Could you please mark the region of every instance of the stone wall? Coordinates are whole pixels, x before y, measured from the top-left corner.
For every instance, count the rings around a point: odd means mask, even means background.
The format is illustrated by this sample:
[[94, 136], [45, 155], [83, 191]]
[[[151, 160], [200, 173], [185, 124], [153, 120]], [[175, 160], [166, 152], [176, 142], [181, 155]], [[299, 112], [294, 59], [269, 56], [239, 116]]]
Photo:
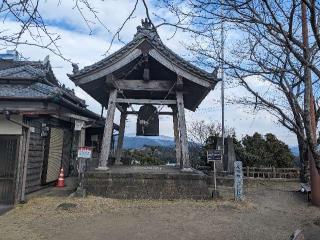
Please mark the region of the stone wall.
[[90, 171], [85, 174], [84, 187], [88, 194], [113, 198], [128, 199], [208, 199], [212, 197], [208, 187], [209, 178], [205, 174], [199, 173], [139, 173], [114, 173], [107, 171]]

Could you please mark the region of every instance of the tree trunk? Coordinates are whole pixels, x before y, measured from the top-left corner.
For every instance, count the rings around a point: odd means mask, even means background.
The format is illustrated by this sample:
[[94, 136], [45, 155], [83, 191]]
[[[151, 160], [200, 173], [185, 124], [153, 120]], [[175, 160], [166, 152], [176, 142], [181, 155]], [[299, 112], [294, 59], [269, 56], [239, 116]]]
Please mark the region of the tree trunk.
[[[306, 64], [302, 67], [304, 67], [304, 105], [305, 119], [304, 117], [306, 133], [307, 141], [307, 154], [309, 161], [310, 171], [311, 193], [311, 200], [314, 205], [320, 206], [320, 177], [319, 172], [316, 166], [317, 154], [315, 150], [316, 142], [316, 124], [313, 93], [311, 68]], [[304, 57], [307, 62], [310, 63], [310, 58], [308, 38], [307, 8], [307, 7], [304, 1], [302, 1], [301, 6], [302, 30], [303, 41], [304, 49]]]
[[308, 183], [310, 179], [309, 170], [309, 164], [307, 154], [307, 143], [302, 138], [297, 136], [298, 145], [299, 151], [300, 165], [301, 163], [300, 170], [300, 178], [301, 182], [306, 183]]

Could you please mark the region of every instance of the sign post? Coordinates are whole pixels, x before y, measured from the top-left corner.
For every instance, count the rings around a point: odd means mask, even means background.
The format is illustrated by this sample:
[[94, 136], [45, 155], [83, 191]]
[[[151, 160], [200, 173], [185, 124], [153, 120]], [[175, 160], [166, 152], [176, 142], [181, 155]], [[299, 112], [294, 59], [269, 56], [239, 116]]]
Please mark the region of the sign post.
[[79, 182], [79, 186], [77, 189], [77, 195], [81, 195], [83, 198], [85, 195], [85, 190], [83, 189], [83, 185], [84, 173], [86, 170], [87, 165], [86, 162], [87, 159], [91, 159], [92, 155], [92, 149], [89, 147], [79, 147], [77, 156], [78, 158], [78, 166]]
[[221, 162], [222, 160], [222, 151], [220, 150], [208, 150], [207, 153], [207, 161], [208, 163], [212, 163], [213, 164], [214, 176], [214, 188], [215, 192], [217, 190], [216, 173], [216, 164], [215, 166], [216, 161], [217, 161]]
[[243, 173], [242, 162], [240, 161], [235, 161], [234, 164], [234, 193], [235, 199], [236, 201], [240, 201], [244, 200], [243, 187]]
[[79, 147], [78, 150], [78, 156], [77, 156], [78, 158], [89, 159], [92, 157], [92, 149], [89, 147]]

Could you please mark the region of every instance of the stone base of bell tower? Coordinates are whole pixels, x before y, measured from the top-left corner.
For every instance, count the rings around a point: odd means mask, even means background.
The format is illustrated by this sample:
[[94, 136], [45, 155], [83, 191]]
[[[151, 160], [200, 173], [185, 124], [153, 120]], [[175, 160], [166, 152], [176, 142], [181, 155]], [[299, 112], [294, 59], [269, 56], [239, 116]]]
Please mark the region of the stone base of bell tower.
[[170, 166], [113, 166], [107, 171], [89, 171], [85, 173], [84, 184], [87, 194], [111, 198], [124, 199], [208, 199], [212, 197], [212, 194], [209, 187], [210, 177], [201, 172], [195, 170], [186, 172], [182, 172], [179, 168]]

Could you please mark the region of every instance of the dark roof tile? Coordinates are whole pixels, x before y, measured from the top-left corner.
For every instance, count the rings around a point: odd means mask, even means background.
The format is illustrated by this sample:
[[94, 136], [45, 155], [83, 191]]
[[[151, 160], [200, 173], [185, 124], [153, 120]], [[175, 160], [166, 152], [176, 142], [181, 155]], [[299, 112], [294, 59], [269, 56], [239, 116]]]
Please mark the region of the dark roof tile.
[[71, 79], [75, 79], [81, 76], [99, 68], [102, 66], [109, 65], [116, 61], [123, 56], [123, 54], [135, 47], [144, 40], [148, 40], [155, 48], [161, 52], [176, 64], [181, 66], [186, 69], [186, 70], [198, 75], [205, 79], [209, 81], [216, 81], [216, 76], [203, 70], [192, 64], [175, 53], [163, 44], [159, 36], [154, 28], [147, 21], [143, 21], [142, 26], [137, 27], [137, 32], [135, 35], [133, 40], [120, 49], [114, 53], [103, 59], [89, 66], [85, 67], [79, 71], [73, 74], [68, 75]]
[[29, 85], [23, 84], [0, 84], [0, 97], [3, 98], [7, 97], [24, 98], [48, 98], [56, 95], [60, 93], [59, 92], [56, 87], [49, 86], [45, 84], [40, 83], [37, 83]]

